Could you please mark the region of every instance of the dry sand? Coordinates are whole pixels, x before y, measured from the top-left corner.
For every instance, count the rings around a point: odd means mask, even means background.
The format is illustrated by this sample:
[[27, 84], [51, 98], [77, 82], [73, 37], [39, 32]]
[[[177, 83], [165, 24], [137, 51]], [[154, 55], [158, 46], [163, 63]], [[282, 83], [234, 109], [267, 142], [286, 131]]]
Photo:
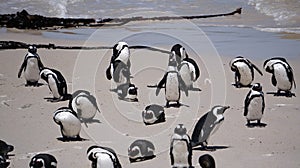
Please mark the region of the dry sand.
[[[162, 53], [145, 50], [132, 50], [132, 67], [133, 77], [132, 82], [137, 85], [139, 102], [133, 103], [118, 100], [117, 95], [108, 90], [115, 86], [105, 79], [104, 73], [108, 64], [111, 51], [103, 50], [72, 51], [39, 49], [38, 52], [44, 65], [60, 70], [68, 82], [68, 89], [70, 93], [78, 89], [88, 89], [96, 96], [101, 113], [97, 114], [95, 118], [99, 119], [101, 123], [94, 123], [82, 126], [81, 137], [88, 139], [81, 142], [62, 142], [56, 139], [61, 136], [59, 128], [52, 119], [54, 111], [60, 107], [69, 105], [67, 101], [55, 103], [48, 102], [43, 98], [52, 96], [46, 84], [39, 87], [24, 87], [25, 80], [17, 78], [18, 69], [27, 50], [0, 50], [0, 110], [0, 138], [15, 147], [11, 161], [10, 167], [27, 167], [32, 156], [40, 152], [46, 152], [55, 156], [58, 161], [58, 167], [64, 168], [69, 167], [79, 168], [90, 167], [90, 163], [86, 156], [86, 151], [89, 146], [96, 144], [111, 147], [118, 153], [120, 161], [124, 168], [170, 167], [169, 150], [169, 141], [175, 127], [178, 123], [183, 123], [187, 128], [191, 136], [196, 120], [214, 106], [211, 86], [209, 82], [211, 78], [224, 79], [225, 85], [220, 82], [226, 96], [223, 104], [232, 107], [225, 112], [225, 121], [216, 134], [212, 136], [208, 142], [210, 146], [214, 146], [218, 149], [214, 152], [193, 150], [193, 166], [199, 167], [198, 156], [208, 153], [214, 157], [218, 167], [224, 168], [241, 167], [249, 168], [256, 167], [300, 167], [300, 130], [299, 99], [300, 93], [299, 89], [293, 90], [297, 97], [289, 98], [265, 94], [266, 107], [262, 122], [268, 125], [263, 128], [247, 128], [245, 119], [243, 115], [243, 103], [249, 88], [236, 89], [231, 85], [234, 76], [228, 65], [230, 58], [222, 55], [220, 65], [225, 74], [221, 71], [218, 76], [211, 77], [209, 71], [210, 67], [205, 67], [203, 60], [195, 57], [201, 68], [201, 75], [196, 84], [203, 91], [199, 92], [191, 92], [187, 98], [182, 92], [182, 107], [165, 109], [168, 121], [156, 125], [146, 126], [142, 123], [141, 113], [145, 106], [151, 103], [165, 104], [163, 91], [157, 98], [154, 94], [155, 90], [145, 87], [149, 84], [154, 84], [160, 80], [163, 75], [167, 65], [167, 57]], [[156, 158], [147, 161], [136, 163], [129, 163], [127, 155], [127, 148], [136, 139], [147, 139], [153, 142], [156, 148]], [[13, 33], [9, 32], [4, 34], [1, 40], [20, 40], [30, 43], [53, 43], [63, 45], [80, 45], [84, 42], [55, 39], [48, 39], [43, 36], [25, 33]], [[255, 82], [262, 82], [264, 93], [275, 90], [270, 81], [271, 75], [264, 72], [264, 77], [259, 76], [256, 72]], [[289, 62], [294, 69], [296, 83], [299, 84], [300, 60], [292, 58]], [[262, 70], [263, 60], [251, 60]], [[148, 59], [152, 57], [161, 59]], [[167, 50], [172, 46], [167, 46]]]

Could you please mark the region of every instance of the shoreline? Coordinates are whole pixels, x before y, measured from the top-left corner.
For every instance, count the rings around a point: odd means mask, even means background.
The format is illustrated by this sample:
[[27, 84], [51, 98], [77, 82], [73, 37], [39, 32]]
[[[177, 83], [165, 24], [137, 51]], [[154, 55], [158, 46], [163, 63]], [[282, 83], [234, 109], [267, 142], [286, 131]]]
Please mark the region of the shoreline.
[[[262, 122], [268, 125], [263, 128], [247, 128], [245, 119], [242, 115], [244, 98], [249, 89], [247, 88], [237, 89], [232, 86], [233, 74], [228, 65], [230, 59], [240, 54], [249, 59], [263, 71], [264, 76], [260, 76], [255, 72], [255, 82], [262, 82], [264, 93], [275, 90], [270, 81], [271, 75], [265, 72], [262, 67], [263, 60], [272, 57], [274, 53], [280, 50], [294, 69], [296, 84], [300, 83], [299, 74], [300, 70], [299, 47], [299, 41], [281, 39], [277, 33], [268, 33], [235, 28], [218, 28], [207, 30], [208, 39], [194, 39], [196, 31], [194, 31], [187, 26], [170, 24], [166, 25], [156, 23], [144, 31], [147, 24], [132, 24], [122, 28], [106, 29], [87, 40], [65, 38], [59, 33], [51, 32], [47, 34], [38, 32], [24, 33], [0, 32], [1, 40], [11, 40], [35, 43], [63, 45], [112, 46], [117, 40], [124, 39], [129, 40], [129, 45], [140, 44], [148, 44], [169, 50], [172, 44], [179, 41], [179, 37], [169, 36], [175, 32], [183, 32], [187, 41], [180, 41], [191, 45], [186, 47], [189, 55], [195, 59], [201, 68], [201, 75], [195, 84], [203, 91], [199, 92], [191, 92], [187, 98], [183, 93], [181, 100], [186, 106], [166, 109], [167, 121], [163, 123], [151, 126], [146, 126], [142, 123], [140, 113], [148, 103], [157, 103], [163, 106], [165, 102], [163, 92], [158, 96], [154, 95], [155, 90], [147, 88], [147, 84], [152, 84], [160, 80], [166, 68], [168, 55], [163, 53], [146, 50], [131, 50], [132, 70], [134, 77], [131, 81], [139, 87], [139, 103], [129, 103], [118, 100], [117, 95], [109, 91], [113, 86], [104, 76], [112, 51], [108, 50], [57, 50], [39, 49], [38, 52], [43, 63], [47, 66], [60, 70], [68, 82], [68, 89], [71, 93], [79, 88], [88, 89], [96, 96], [101, 113], [97, 113], [96, 117], [102, 123], [94, 123], [82, 128], [81, 136], [89, 140], [78, 142], [62, 142], [56, 139], [61, 136], [59, 126], [54, 123], [52, 119], [53, 112], [60, 107], [68, 105], [67, 101], [55, 103], [46, 102], [43, 98], [52, 96], [46, 85], [36, 88], [24, 88], [24, 78], [17, 79], [17, 72], [27, 50], [0, 50], [0, 74], [0, 110], [0, 129], [1, 139], [15, 146], [11, 160], [11, 167], [25, 167], [34, 153], [47, 152], [54, 155], [58, 161], [58, 167], [89, 167], [90, 163], [86, 156], [86, 149], [97, 142], [101, 145], [111, 147], [116, 151], [123, 168], [170, 167], [170, 160], [168, 151], [170, 138], [177, 123], [184, 123], [190, 136], [197, 119], [210, 109], [219, 98], [212, 95], [225, 95], [224, 105], [230, 105], [230, 109], [225, 114], [225, 121], [218, 131], [209, 139], [209, 146], [221, 147], [214, 152], [193, 150], [193, 165], [198, 168], [198, 157], [207, 153], [213, 156], [218, 167], [228, 168], [235, 167], [299, 167], [300, 145], [300, 132], [297, 128], [300, 119], [299, 112], [299, 89], [293, 89], [297, 97], [290, 98], [280, 97], [265, 94], [266, 108]], [[147, 161], [136, 163], [129, 163], [127, 156], [127, 149], [132, 140], [138, 138], [147, 138], [152, 140], [156, 148], [156, 158]], [[192, 47], [205, 48], [207, 40], [211, 40], [217, 50], [201, 52]], [[213, 59], [217, 51], [220, 57], [216, 57], [219, 62], [208, 67]], [[217, 88], [225, 88], [217, 90], [212, 89], [212, 82], [220, 82]], [[293, 43], [289, 51], [285, 47], [272, 49], [281, 45], [288, 46]], [[128, 31], [137, 36], [127, 37]], [[183, 27], [183, 29], [173, 30], [174, 26]], [[160, 30], [154, 33], [148, 33], [151, 29]], [[79, 37], [82, 30], [74, 30]], [[171, 34], [162, 34], [163, 30]], [[72, 33], [66, 35], [74, 37]], [[254, 47], [262, 45], [260, 49]], [[82, 85], [77, 81], [84, 81]], [[87, 62], [79, 62], [83, 59]], [[95, 78], [83, 78], [91, 76]], [[70, 30], [61, 30], [67, 32]]]

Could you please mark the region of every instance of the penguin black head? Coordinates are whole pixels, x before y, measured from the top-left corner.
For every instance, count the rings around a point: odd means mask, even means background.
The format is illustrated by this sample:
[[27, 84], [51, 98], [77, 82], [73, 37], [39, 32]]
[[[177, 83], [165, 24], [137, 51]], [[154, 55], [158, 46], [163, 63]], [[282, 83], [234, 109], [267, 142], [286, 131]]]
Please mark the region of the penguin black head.
[[201, 168], [214, 168], [216, 167], [214, 159], [211, 155], [207, 154], [200, 156], [198, 160], [199, 164], [200, 164]]
[[137, 90], [138, 88], [133, 84], [129, 84], [128, 93], [130, 95], [137, 95]]
[[31, 54], [36, 54], [37, 50], [36, 46], [29, 46], [28, 48], [28, 52], [33, 53]]
[[182, 124], [178, 124], [174, 130], [174, 133], [181, 135], [185, 135], [187, 131], [184, 125]]
[[185, 51], [185, 49], [182, 45], [178, 44], [175, 44], [173, 47], [172, 45], [171, 52], [175, 57], [177, 64], [180, 64], [181, 63], [181, 59], [185, 57], [187, 57], [187, 55]]
[[223, 114], [226, 110], [230, 108], [230, 106], [226, 106], [216, 105], [218, 106], [214, 106], [212, 109], [213, 113], [216, 115], [223, 115]]
[[5, 142], [1, 140], [0, 141], [0, 155], [6, 157], [3, 159], [7, 159], [8, 158], [7, 154], [8, 156], [8, 153], [14, 150], [14, 147], [11, 145], [9, 145]]
[[260, 83], [255, 83], [254, 85], [253, 83], [252, 90], [256, 91], [260, 91], [258, 92], [262, 91], [262, 85], [261, 87]]

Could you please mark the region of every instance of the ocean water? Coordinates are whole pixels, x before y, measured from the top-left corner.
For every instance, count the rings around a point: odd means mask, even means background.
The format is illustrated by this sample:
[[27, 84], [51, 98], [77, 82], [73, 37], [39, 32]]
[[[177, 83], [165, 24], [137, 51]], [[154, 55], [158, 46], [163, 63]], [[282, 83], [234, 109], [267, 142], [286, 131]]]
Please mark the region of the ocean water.
[[112, 0], [108, 1], [100, 0], [10, 0], [8, 1], [0, 0], [0, 13], [15, 13], [24, 9], [26, 9], [29, 13], [55, 17], [69, 17], [76, 18], [80, 17], [87, 18], [114, 18], [129, 15], [133, 15], [135, 13], [151, 11], [170, 12], [176, 15], [189, 15], [212, 14], [229, 12], [239, 7], [243, 7], [243, 14], [239, 16], [218, 18], [193, 20], [193, 22], [200, 26], [250, 27], [262, 31], [293, 33], [300, 33], [300, 0], [230, 0], [226, 1], [222, 0], [162, 0], [158, 1], [148, 0], [142, 0], [138, 1], [132, 0]]

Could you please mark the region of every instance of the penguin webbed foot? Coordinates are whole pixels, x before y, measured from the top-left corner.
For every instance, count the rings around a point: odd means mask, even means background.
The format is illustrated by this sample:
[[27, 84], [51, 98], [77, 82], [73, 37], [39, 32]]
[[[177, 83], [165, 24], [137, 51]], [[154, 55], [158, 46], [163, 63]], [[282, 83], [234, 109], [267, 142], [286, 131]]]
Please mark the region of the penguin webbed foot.
[[57, 138], [59, 140], [63, 142], [79, 141], [84, 141], [88, 139], [81, 138], [79, 135], [75, 137], [67, 137], [65, 136]]
[[[273, 92], [274, 96], [282, 96], [289, 97], [290, 98], [294, 96], [295, 97], [296, 97], [295, 93], [290, 92], [292, 91], [287, 91], [281, 92], [283, 91], [279, 90], [275, 93], [274, 94]], [[268, 93], [271, 94], [272, 94], [272, 93]]]
[[252, 123], [250, 122], [252, 121], [248, 120], [246, 125], [248, 128], [261, 127], [259, 128], [265, 127], [268, 125], [264, 123], [263, 123], [259, 120], [258, 119], [256, 123]]

